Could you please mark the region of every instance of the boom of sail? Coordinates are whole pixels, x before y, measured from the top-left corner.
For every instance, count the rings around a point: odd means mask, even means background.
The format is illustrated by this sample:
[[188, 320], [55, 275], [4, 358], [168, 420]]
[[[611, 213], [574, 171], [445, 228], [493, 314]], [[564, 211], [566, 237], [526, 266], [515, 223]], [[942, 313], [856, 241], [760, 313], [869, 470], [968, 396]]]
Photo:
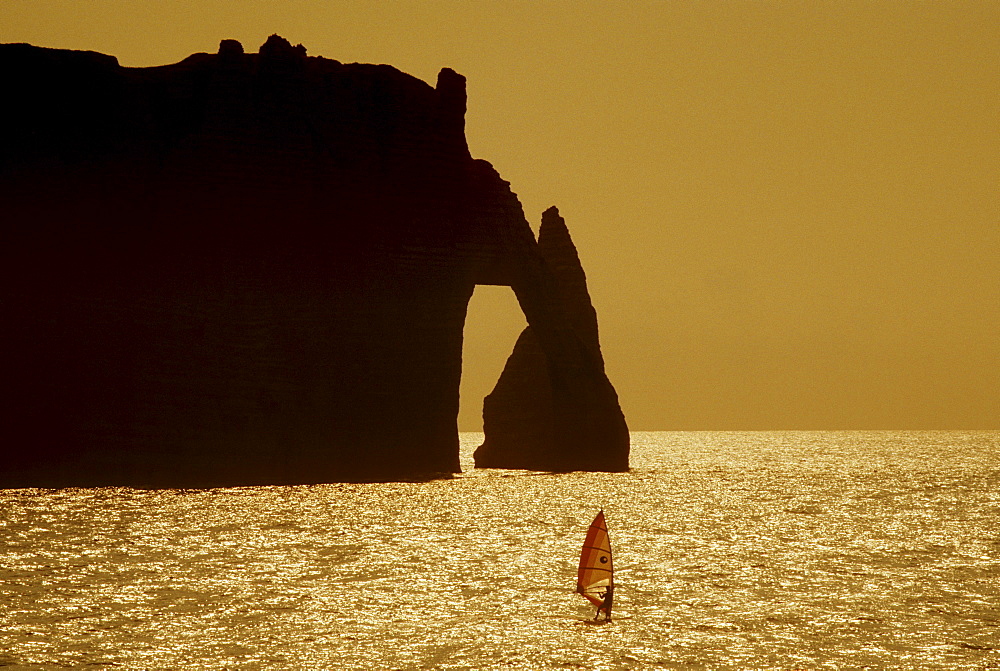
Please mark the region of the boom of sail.
[[582, 549], [578, 571], [577, 592], [585, 597], [596, 606], [600, 606], [609, 587], [613, 585], [613, 567], [611, 546], [603, 511], [600, 511], [590, 525]]

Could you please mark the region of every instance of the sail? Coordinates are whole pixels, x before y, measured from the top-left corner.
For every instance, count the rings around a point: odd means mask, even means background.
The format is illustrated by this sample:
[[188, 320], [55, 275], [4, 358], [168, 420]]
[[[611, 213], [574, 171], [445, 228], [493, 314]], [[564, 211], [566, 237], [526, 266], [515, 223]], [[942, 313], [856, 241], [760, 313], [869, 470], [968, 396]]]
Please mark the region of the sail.
[[613, 568], [611, 546], [603, 511], [600, 511], [590, 525], [582, 550], [578, 572], [577, 592], [584, 596], [595, 605], [600, 606], [608, 586], [613, 584]]

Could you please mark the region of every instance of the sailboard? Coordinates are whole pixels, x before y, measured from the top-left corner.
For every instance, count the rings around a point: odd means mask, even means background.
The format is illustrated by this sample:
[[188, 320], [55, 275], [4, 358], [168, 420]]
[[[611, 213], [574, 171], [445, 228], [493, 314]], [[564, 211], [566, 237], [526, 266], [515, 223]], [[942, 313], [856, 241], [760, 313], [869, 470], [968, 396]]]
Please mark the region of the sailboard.
[[586, 598], [594, 605], [600, 607], [608, 590], [613, 588], [614, 582], [612, 552], [606, 521], [602, 510], [595, 517], [588, 530], [582, 549], [578, 571], [577, 592]]

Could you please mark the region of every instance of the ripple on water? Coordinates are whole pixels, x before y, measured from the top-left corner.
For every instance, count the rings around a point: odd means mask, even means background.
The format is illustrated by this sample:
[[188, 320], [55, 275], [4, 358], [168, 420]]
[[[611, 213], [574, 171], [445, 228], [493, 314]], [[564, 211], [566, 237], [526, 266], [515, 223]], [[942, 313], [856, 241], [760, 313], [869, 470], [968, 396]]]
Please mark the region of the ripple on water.
[[[96, 668], [608, 668], [987, 668], [1000, 665], [1000, 493], [1000, 433], [993, 432], [634, 433], [634, 470], [626, 474], [549, 474], [479, 470], [436, 482], [240, 488], [199, 491], [105, 489], [1, 492], [0, 504], [0, 664], [50, 668], [92, 666]], [[608, 512], [619, 574], [615, 605], [630, 616], [599, 627], [587, 623], [593, 609], [572, 593], [577, 552], [587, 525], [600, 506]], [[465, 466], [480, 435], [463, 435]]]

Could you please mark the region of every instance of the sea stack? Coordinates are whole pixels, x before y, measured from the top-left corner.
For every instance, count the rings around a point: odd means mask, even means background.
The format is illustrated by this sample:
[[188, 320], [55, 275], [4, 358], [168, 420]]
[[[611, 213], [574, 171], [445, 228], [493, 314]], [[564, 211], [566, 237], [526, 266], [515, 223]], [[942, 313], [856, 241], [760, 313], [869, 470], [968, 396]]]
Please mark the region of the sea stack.
[[[554, 286], [558, 304], [549, 307], [548, 314], [559, 314], [565, 329], [558, 342], [551, 342], [551, 336], [540, 338], [530, 323], [521, 334], [494, 390], [484, 401], [483, 412], [485, 441], [475, 452], [476, 467], [563, 471], [574, 470], [624, 471], [629, 467], [629, 432], [614, 388], [606, 376], [599, 341], [597, 316], [588, 292], [585, 273], [563, 217], [554, 206], [542, 215], [537, 248], [547, 271], [544, 275]], [[573, 361], [567, 361], [561, 352], [577, 349], [581, 354]]]
[[[553, 269], [537, 244], [516, 197], [488, 162], [471, 158], [464, 135], [465, 77], [445, 68], [433, 86], [386, 65], [348, 64], [316, 56], [274, 35], [254, 54], [236, 41], [223, 40], [217, 54], [195, 53], [179, 63], [153, 68], [122, 68], [112, 55], [0, 44], [0, 79], [6, 83], [0, 121], [0, 348], [6, 401], [0, 405], [0, 487], [98, 486], [195, 487], [423, 478], [459, 471], [457, 421], [463, 330], [467, 304], [477, 283], [512, 286], [551, 368], [558, 446], [578, 435], [618, 433], [597, 413], [613, 392], [590, 345], [580, 337]], [[605, 467], [601, 462], [552, 459], [550, 467]]]

